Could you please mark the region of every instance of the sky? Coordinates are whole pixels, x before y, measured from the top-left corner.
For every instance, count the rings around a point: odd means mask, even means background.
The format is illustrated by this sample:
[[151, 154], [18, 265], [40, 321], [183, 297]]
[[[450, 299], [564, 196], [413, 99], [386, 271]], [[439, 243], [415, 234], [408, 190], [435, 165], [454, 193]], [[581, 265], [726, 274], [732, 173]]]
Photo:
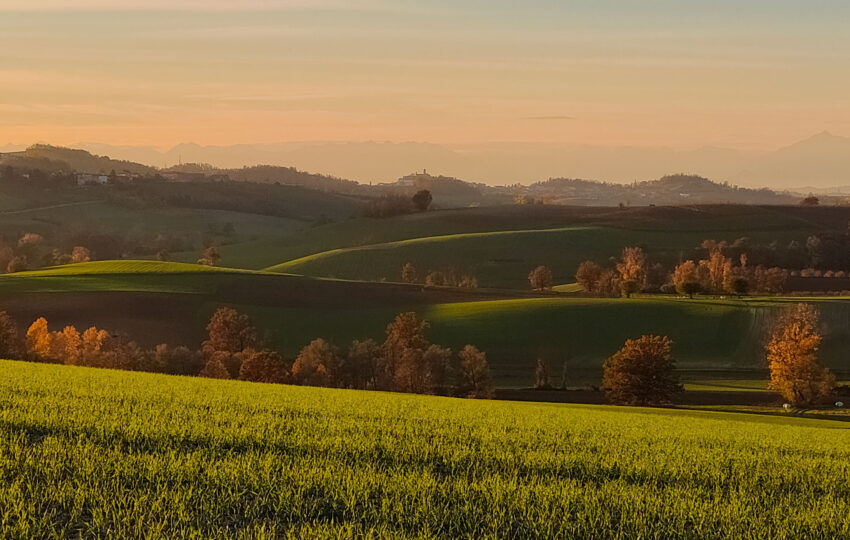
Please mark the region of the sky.
[[514, 141], [613, 146], [725, 147], [746, 150], [773, 149], [824, 130], [850, 136], [850, 3], [845, 0], [585, 0], [347, 0], [0, 0], [0, 144], [42, 142], [69, 144], [86, 141], [165, 148], [184, 141], [215, 145], [296, 141], [420, 141], [438, 143]]

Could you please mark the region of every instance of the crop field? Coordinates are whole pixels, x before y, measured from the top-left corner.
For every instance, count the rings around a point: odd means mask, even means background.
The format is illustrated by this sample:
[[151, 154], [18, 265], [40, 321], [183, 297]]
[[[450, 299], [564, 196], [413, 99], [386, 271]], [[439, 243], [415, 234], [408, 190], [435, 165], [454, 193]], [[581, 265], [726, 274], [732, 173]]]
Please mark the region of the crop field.
[[847, 422], [709, 412], [480, 401], [234, 382], [2, 361], [0, 384], [0, 536], [23, 538], [78, 537], [204, 537], [545, 538], [838, 538], [850, 536], [850, 461]]

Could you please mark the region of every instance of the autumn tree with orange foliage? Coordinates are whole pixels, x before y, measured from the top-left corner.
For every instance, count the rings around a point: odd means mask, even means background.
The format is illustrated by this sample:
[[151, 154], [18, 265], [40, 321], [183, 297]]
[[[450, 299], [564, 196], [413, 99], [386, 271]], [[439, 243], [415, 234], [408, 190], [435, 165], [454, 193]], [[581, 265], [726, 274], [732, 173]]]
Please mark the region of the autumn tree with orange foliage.
[[799, 304], [784, 313], [778, 322], [766, 347], [767, 357], [770, 370], [770, 387], [778, 392], [791, 404], [799, 407], [812, 406], [831, 394], [835, 385], [835, 377], [829, 370], [818, 362], [817, 353], [822, 340], [819, 330], [819, 314], [813, 306], [806, 304]]
[[414, 312], [400, 313], [386, 328], [386, 338], [383, 345], [383, 354], [379, 361], [377, 369], [377, 389], [391, 389], [394, 384], [395, 374], [402, 362], [407, 351], [412, 349], [423, 350], [428, 347], [429, 343], [426, 337], [426, 331], [429, 325]]
[[224, 307], [217, 310], [211, 318], [207, 326], [208, 338], [202, 345], [203, 351], [223, 351], [235, 354], [249, 348], [255, 348], [258, 344], [258, 337], [256, 329], [247, 315], [240, 313], [234, 309]]
[[633, 293], [641, 291], [645, 286], [647, 271], [647, 259], [643, 250], [638, 247], [628, 247], [623, 250], [620, 262], [616, 264], [618, 273], [619, 271], [622, 290], [626, 297], [630, 297]]
[[292, 367], [292, 376], [295, 382], [303, 385], [328, 387], [335, 386], [334, 382], [338, 375], [338, 368], [340, 364], [339, 353], [335, 347], [323, 339], [319, 338], [313, 341], [301, 350]]
[[697, 265], [692, 260], [688, 260], [675, 267], [672, 278], [675, 287], [677, 292], [688, 295], [691, 298], [701, 290], [700, 278]]
[[218, 364], [227, 369], [229, 378], [238, 378], [241, 366], [241, 358], [237, 355], [247, 349], [257, 350], [261, 348], [259, 342], [258, 333], [248, 316], [230, 308], [223, 307], [218, 309], [212, 316], [207, 326], [208, 338], [202, 344], [202, 351], [205, 363], [214, 363], [204, 373], [210, 373], [220, 379], [222, 374]]
[[251, 349], [247, 349], [239, 354], [241, 358], [240, 366], [239, 379], [249, 381], [271, 383], [282, 383], [286, 381], [287, 373], [281, 356], [276, 352], [268, 350], [262, 350], [256, 351]]
[[489, 399], [493, 397], [495, 392], [494, 387], [485, 353], [470, 345], [466, 345], [462, 351], [458, 355], [460, 362], [460, 375], [457, 393], [459, 396], [478, 399]]
[[74, 326], [69, 325], [64, 327], [62, 331], [50, 333], [50, 343], [51, 357], [58, 360], [67, 365], [84, 365], [81, 361], [81, 356], [80, 352], [82, 341], [79, 333]]
[[[228, 308], [222, 308], [213, 315], [207, 327], [209, 334], [201, 352], [182, 346], [174, 348], [162, 343], [153, 349], [144, 349], [126, 335], [112, 333], [92, 327], [80, 334], [74, 326], [67, 326], [60, 331], [50, 332], [46, 319], [40, 318], [29, 327], [26, 339], [27, 357], [32, 360], [102, 368], [155, 372], [271, 383], [291, 382], [315, 386], [371, 389], [482, 398], [493, 397], [493, 384], [485, 354], [469, 344], [459, 353], [429, 342], [426, 336], [428, 323], [413, 312], [401, 313], [387, 327], [386, 338], [382, 344], [371, 340], [353, 341], [347, 350], [340, 350], [323, 339], [316, 339], [304, 348], [290, 367], [276, 351], [258, 347], [257, 331], [246, 316]], [[5, 313], [0, 312], [0, 349], [16, 341], [15, 324]]]
[[583, 291], [590, 293], [597, 292], [599, 283], [603, 270], [599, 265], [592, 261], [587, 260], [580, 263], [575, 275], [576, 281]]
[[51, 341], [47, 321], [44, 317], [40, 317], [30, 325], [26, 335], [26, 347], [28, 355], [32, 360], [46, 362], [52, 361], [50, 356], [51, 352]]
[[227, 357], [229, 353], [218, 352], [212, 354], [206, 361], [204, 366], [199, 375], [203, 377], [218, 379], [231, 379], [230, 373], [221, 357]]
[[645, 335], [637, 339], [627, 340], [623, 348], [605, 361], [603, 368], [603, 386], [607, 400], [612, 403], [627, 405], [665, 405], [671, 403], [675, 395], [682, 390], [675, 375], [675, 364], [671, 354], [672, 341], [665, 336]]

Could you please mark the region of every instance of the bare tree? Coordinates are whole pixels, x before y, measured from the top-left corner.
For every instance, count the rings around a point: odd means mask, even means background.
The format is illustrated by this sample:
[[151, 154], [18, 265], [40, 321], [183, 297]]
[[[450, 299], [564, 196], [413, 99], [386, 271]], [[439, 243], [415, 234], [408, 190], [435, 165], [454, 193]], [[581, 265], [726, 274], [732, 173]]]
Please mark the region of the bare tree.
[[544, 361], [540, 358], [537, 358], [537, 364], [535, 370], [535, 383], [534, 388], [539, 390], [551, 388], [550, 380], [547, 367]]
[[554, 284], [552, 272], [549, 267], [541, 265], [537, 267], [528, 274], [528, 279], [533, 290], [544, 291], [551, 290]]

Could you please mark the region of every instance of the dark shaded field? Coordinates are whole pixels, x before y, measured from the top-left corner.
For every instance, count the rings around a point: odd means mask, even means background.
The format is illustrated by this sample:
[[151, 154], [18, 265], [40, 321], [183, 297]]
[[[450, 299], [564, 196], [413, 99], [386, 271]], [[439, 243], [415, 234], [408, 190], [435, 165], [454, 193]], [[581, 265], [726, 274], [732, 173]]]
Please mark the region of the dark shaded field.
[[[381, 338], [388, 322], [399, 312], [413, 310], [429, 321], [431, 341], [458, 349], [471, 342], [486, 352], [498, 384], [507, 388], [530, 387], [536, 358], [542, 358], [549, 367], [553, 382], [571, 387], [599, 384], [602, 362], [629, 338], [652, 332], [671, 336], [682, 375], [700, 371], [689, 380], [765, 380], [762, 347], [765, 331], [780, 309], [800, 300], [795, 298], [695, 299], [656, 296], [627, 299], [608, 299], [500, 291], [443, 289], [401, 284], [351, 282], [259, 273], [203, 270], [199, 267], [132, 261], [111, 263], [95, 263], [0, 278], [0, 304], [18, 320], [22, 331], [38, 316], [45, 316], [54, 330], [71, 323], [80, 330], [92, 325], [125, 333], [148, 347], [161, 343], [197, 347], [203, 338], [206, 322], [214, 310], [226, 304], [250, 314], [266, 339], [290, 358], [317, 336], [344, 347], [353, 339]], [[842, 376], [850, 370], [844, 351], [850, 346], [850, 301], [841, 297], [805, 299], [819, 305], [828, 329], [822, 351], [824, 361]]]

